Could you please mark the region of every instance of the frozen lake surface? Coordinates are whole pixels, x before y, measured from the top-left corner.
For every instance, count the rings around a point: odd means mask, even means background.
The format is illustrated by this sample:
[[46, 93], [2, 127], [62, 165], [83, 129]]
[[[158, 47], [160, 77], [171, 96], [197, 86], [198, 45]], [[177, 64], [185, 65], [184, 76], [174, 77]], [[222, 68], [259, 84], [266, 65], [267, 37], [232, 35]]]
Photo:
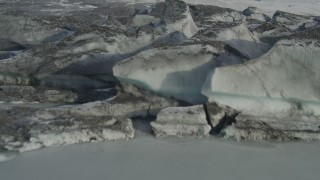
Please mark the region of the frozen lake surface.
[[211, 179], [239, 179], [248, 180], [252, 179], [267, 180], [287, 180], [315, 180], [319, 179], [320, 143], [302, 143], [302, 142], [279, 144], [275, 143], [260, 143], [238, 142], [215, 138], [201, 139], [156, 139], [152, 136], [137, 131], [138, 137], [130, 141], [123, 141], [100, 143], [83, 144], [50, 148], [23, 154], [12, 160], [0, 163], [0, 179], [7, 180], [15, 180], [19, 179], [30, 180], [40, 179], [45, 180], [55, 180], [59, 179], [72, 180], [87, 180], [104, 179], [121, 180], [126, 179], [149, 180], [171, 179], [178, 180]]

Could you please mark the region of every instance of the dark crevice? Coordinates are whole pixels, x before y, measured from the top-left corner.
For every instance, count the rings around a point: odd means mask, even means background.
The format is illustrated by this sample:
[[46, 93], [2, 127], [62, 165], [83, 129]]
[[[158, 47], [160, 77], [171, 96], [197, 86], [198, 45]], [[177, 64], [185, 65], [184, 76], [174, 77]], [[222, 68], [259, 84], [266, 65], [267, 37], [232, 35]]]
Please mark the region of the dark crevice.
[[210, 134], [212, 134], [214, 129], [211, 119], [210, 112], [209, 114], [207, 104], [203, 104], [203, 106], [206, 116], [207, 123], [211, 126], [211, 129]]
[[156, 116], [150, 115], [146, 115], [148, 116], [135, 116], [131, 118], [133, 125], [134, 128], [137, 134], [137, 132], [139, 133], [153, 135], [154, 133], [150, 124], [152, 122], [156, 120]]
[[84, 103], [96, 101], [102, 101], [106, 99], [108, 99], [117, 95], [117, 90], [115, 89], [111, 89], [108, 91], [97, 91], [94, 89], [90, 89], [92, 90], [87, 90], [71, 91], [76, 94], [77, 94], [77, 99], [75, 103]]
[[236, 117], [240, 114], [239, 112], [233, 113], [231, 113], [225, 112], [225, 114], [224, 116], [216, 126], [213, 126], [212, 121], [211, 115], [210, 115], [207, 104], [203, 104], [204, 112], [205, 110], [206, 118], [208, 123], [211, 127], [212, 128], [210, 132], [210, 134], [215, 135], [219, 135], [222, 130], [223, 129], [227, 126], [231, 125], [236, 122]]
[[226, 113], [225, 114], [225, 115], [221, 121], [213, 128], [213, 133], [216, 134], [220, 134], [220, 133], [222, 130], [223, 129], [227, 126], [232, 125], [234, 123], [236, 123], [236, 117], [237, 117], [239, 113], [232, 114], [230, 115]]

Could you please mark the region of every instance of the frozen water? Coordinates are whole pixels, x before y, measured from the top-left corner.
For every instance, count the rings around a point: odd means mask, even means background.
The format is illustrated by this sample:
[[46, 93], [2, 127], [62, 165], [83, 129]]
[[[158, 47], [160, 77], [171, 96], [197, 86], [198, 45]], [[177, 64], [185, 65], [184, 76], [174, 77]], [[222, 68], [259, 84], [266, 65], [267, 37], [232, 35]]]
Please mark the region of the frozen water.
[[12, 180], [20, 179], [29, 180], [40, 179], [51, 180], [62, 179], [73, 180], [106, 179], [121, 180], [125, 179], [154, 180], [172, 179], [179, 180], [210, 179], [228, 179], [259, 180], [282, 179], [299, 180], [303, 179], [314, 180], [318, 180], [319, 176], [319, 171], [318, 164], [320, 157], [318, 154], [320, 147], [320, 143], [290, 143], [286, 144], [260, 143], [232, 142], [213, 138], [203, 139], [155, 139], [150, 136], [143, 135], [138, 138], [127, 142], [122, 141], [103, 143], [85, 144], [66, 146], [58, 148], [52, 148], [26, 153], [10, 161], [0, 163], [0, 175], [1, 179]]

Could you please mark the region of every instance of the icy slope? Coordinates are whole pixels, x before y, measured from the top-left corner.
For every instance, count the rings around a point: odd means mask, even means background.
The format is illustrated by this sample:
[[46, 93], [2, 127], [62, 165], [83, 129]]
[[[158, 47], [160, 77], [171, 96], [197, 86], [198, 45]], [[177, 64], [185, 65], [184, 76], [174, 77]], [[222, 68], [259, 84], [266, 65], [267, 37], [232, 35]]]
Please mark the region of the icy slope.
[[205, 80], [207, 75], [214, 66], [214, 53], [216, 52], [215, 48], [208, 45], [204, 46], [199, 44], [194, 45], [178, 46], [167, 48], [165, 47], [148, 50], [140, 53], [133, 57], [116, 64], [113, 69], [114, 75], [123, 81], [129, 82], [151, 90], [176, 97], [193, 103], [202, 102], [204, 97], [200, 94], [201, 87]]
[[276, 44], [268, 53], [257, 59], [248, 62], [242, 65], [229, 66], [216, 68], [208, 78], [201, 92], [214, 101], [226, 105], [243, 112], [249, 114], [278, 113], [282, 113], [294, 111], [300, 111], [311, 114], [320, 115], [320, 85], [319, 81], [320, 77], [319, 71], [320, 65], [319, 61], [320, 51], [319, 41], [315, 40], [283, 40]]
[[177, 31], [182, 32], [187, 36], [185, 37], [191, 37], [195, 34], [197, 33], [198, 29], [194, 22], [190, 13], [190, 11], [189, 7], [184, 1], [178, 0], [167, 0], [165, 4], [165, 10], [160, 23], [164, 23], [165, 26], [166, 24], [166, 29], [168, 33]]
[[215, 35], [216, 36], [215, 40], [224, 42], [241, 53], [241, 54], [249, 59], [253, 59], [258, 57], [265, 53], [270, 47], [268, 44], [262, 43], [258, 40], [258, 38], [253, 35], [244, 24], [240, 24], [240, 25], [233, 26], [226, 28], [222, 28], [218, 30], [217, 31]]

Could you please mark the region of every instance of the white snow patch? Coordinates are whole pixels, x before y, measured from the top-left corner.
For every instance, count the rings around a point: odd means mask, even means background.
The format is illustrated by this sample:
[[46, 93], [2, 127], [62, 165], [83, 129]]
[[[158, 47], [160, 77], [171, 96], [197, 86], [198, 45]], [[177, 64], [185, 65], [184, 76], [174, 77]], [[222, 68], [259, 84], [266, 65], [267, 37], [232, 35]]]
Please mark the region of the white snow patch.
[[13, 104], [22, 104], [26, 102], [23, 101], [13, 101], [9, 103]]
[[[66, 12], [69, 12], [79, 10], [91, 10], [97, 8], [97, 6], [89, 5], [83, 5], [83, 2], [80, 2], [72, 3], [67, 0], [61, 0], [57, 2], [54, 2], [56, 1], [46, 3], [46, 6], [52, 7], [50, 8], [44, 8], [39, 11], [46, 12], [56, 13], [56, 15], [58, 15], [62, 14]], [[60, 7], [58, 8], [51, 8], [53, 7]]]
[[[277, 10], [299, 14], [304, 15], [320, 15], [320, 0], [195, 0], [197, 1], [191, 0], [183, 0], [186, 2], [192, 4], [196, 4], [213, 5], [228, 8], [234, 9], [240, 11], [242, 11], [248, 7], [256, 7], [265, 11], [267, 15], [272, 16], [275, 12]], [[121, 2], [144, 3], [149, 3], [162, 2], [165, 0], [116, 0]]]

